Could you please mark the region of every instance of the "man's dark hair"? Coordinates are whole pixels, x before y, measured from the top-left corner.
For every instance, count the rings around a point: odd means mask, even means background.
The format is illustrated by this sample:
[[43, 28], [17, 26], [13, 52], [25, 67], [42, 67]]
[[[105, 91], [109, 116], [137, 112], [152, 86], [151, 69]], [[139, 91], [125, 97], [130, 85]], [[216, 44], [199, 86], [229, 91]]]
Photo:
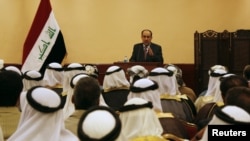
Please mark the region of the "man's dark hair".
[[21, 92], [23, 88], [23, 84], [21, 75], [14, 71], [8, 70], [4, 70], [6, 71], [0, 71], [0, 96], [1, 94], [0, 102], [0, 106], [16, 106], [18, 100]]
[[243, 77], [247, 79], [248, 80], [250, 80], [250, 65], [246, 65], [243, 70]]
[[230, 89], [229, 89], [226, 95], [225, 100], [225, 104], [228, 105], [233, 105], [238, 106], [242, 108], [248, 112], [250, 115], [250, 88], [246, 87], [235, 87]]
[[145, 29], [141, 31], [141, 34], [142, 36], [144, 31], [149, 31], [152, 37], [153, 35], [152, 31], [148, 29]]
[[74, 104], [76, 109], [82, 109], [86, 110], [91, 107], [97, 105], [99, 105], [99, 98], [101, 93], [101, 89], [98, 80], [92, 77], [84, 77], [80, 79], [79, 79], [77, 83], [74, 88], [73, 99]]
[[223, 78], [223, 81], [222, 79], [220, 85], [220, 89], [223, 99], [224, 99], [228, 90], [231, 88], [239, 86], [248, 87], [248, 83], [246, 79], [242, 76], [236, 75], [233, 75]]

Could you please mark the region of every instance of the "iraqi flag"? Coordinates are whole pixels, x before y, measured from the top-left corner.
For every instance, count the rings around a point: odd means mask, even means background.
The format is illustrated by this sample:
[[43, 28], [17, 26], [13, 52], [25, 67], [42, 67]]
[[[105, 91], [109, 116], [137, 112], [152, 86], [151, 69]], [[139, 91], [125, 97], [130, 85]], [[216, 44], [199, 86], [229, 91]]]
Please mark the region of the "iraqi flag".
[[67, 53], [62, 33], [61, 32], [60, 28], [56, 20], [49, 0], [41, 0], [38, 9], [31, 27], [27, 37], [24, 44], [23, 50], [22, 69], [21, 67], [22, 72], [25, 72], [29, 70], [36, 70], [42, 73], [43, 74], [47, 65], [52, 62], [54, 62], [61, 63], [66, 55]]

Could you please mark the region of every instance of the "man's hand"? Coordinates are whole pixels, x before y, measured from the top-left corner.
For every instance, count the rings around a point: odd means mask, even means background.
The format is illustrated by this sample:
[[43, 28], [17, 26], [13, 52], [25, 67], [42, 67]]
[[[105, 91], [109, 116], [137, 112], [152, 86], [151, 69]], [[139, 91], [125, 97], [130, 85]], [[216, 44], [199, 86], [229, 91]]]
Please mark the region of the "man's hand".
[[150, 56], [154, 56], [154, 53], [150, 47], [148, 49], [148, 55]]

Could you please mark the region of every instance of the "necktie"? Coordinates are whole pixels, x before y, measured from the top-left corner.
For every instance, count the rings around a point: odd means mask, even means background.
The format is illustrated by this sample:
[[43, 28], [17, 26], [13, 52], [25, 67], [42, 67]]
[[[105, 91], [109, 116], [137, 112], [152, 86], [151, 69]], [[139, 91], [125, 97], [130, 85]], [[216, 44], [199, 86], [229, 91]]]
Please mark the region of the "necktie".
[[147, 50], [148, 52], [147, 47], [148, 46], [144, 46], [144, 60], [146, 60], [147, 54]]

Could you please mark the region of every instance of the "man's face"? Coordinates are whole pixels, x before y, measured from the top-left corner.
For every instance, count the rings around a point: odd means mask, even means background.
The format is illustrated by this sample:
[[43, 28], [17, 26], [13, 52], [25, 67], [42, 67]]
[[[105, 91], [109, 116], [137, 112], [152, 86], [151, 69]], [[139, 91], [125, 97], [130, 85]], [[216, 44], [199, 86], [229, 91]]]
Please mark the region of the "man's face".
[[141, 37], [143, 44], [148, 45], [151, 43], [152, 37], [151, 33], [148, 31], [144, 31], [141, 36]]

